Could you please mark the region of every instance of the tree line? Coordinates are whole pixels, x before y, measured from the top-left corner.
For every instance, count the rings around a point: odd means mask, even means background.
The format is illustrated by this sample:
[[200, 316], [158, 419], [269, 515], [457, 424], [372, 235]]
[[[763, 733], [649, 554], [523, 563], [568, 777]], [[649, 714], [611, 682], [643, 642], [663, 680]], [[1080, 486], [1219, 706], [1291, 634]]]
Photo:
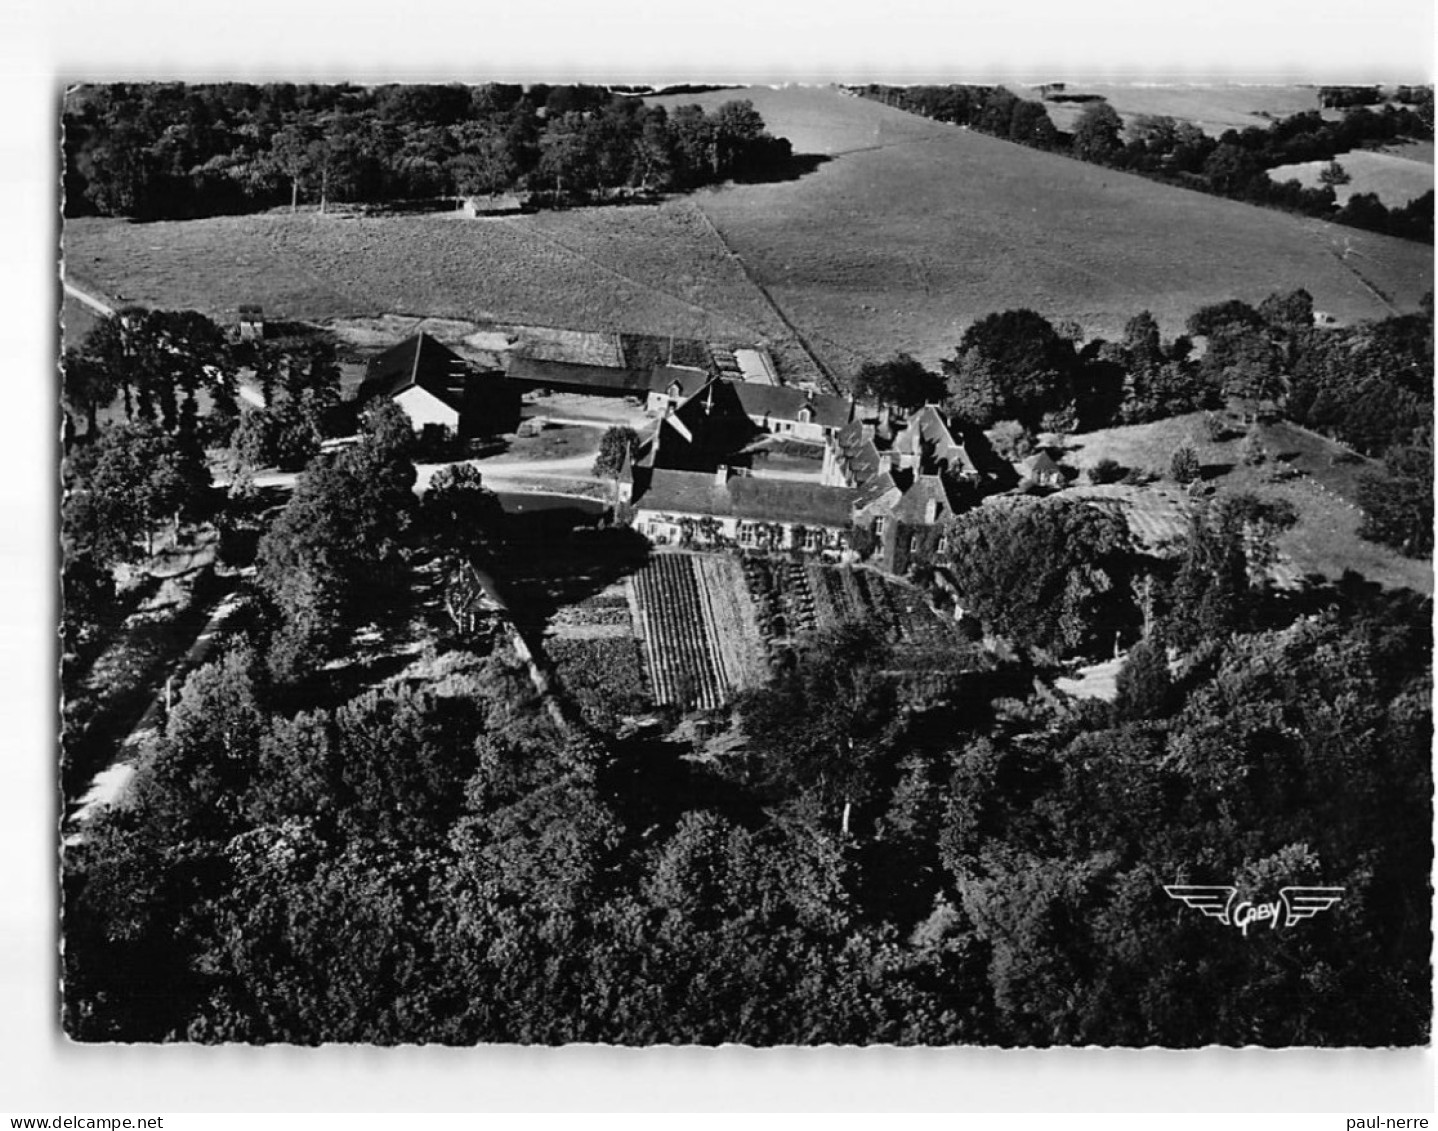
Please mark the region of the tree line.
[[1164, 115], [1137, 115], [1127, 124], [1103, 98], [1088, 102], [1070, 134], [1056, 129], [1041, 102], [1022, 99], [1002, 87], [966, 86], [853, 87], [861, 95], [896, 107], [1014, 141], [1173, 184], [1247, 202], [1287, 209], [1346, 225], [1432, 243], [1433, 199], [1431, 191], [1400, 206], [1386, 206], [1372, 193], [1354, 193], [1340, 209], [1333, 188], [1338, 173], [1314, 190], [1295, 180], [1275, 182], [1267, 171], [1287, 164], [1331, 159], [1353, 150], [1408, 139], [1433, 140], [1433, 94], [1431, 87], [1399, 87], [1400, 106], [1386, 101], [1379, 111], [1360, 101], [1336, 101], [1346, 108], [1342, 120], [1327, 122], [1317, 110], [1295, 114], [1265, 126], [1226, 131], [1215, 139], [1190, 122]]
[[116, 84], [83, 87], [67, 96], [63, 112], [65, 213], [172, 219], [258, 210], [303, 201], [324, 207], [335, 201], [375, 204], [526, 192], [534, 205], [584, 202], [624, 188], [643, 193], [681, 191], [730, 179], [761, 179], [785, 174], [792, 154], [788, 140], [772, 137], [749, 101], [732, 100], [707, 113], [694, 104], [669, 110], [597, 85], [446, 85]]

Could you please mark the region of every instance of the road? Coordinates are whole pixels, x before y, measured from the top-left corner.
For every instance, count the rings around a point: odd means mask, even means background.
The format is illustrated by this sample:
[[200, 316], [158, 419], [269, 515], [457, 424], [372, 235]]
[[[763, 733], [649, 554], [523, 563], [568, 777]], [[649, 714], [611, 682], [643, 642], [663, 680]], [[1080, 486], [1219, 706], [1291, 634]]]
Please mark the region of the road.
[[[147, 741], [161, 733], [167, 716], [166, 693], [163, 689], [154, 698], [136, 725], [121, 745], [116, 760], [93, 778], [90, 787], [77, 802], [65, 825], [72, 831], [66, 842], [72, 844], [75, 832], [101, 808], [113, 806], [122, 801], [134, 776], [137, 761]], [[239, 608], [241, 597], [238, 589], [225, 595], [219, 602], [181, 661], [172, 669], [169, 681], [172, 693], [177, 694], [185, 676], [208, 660], [224, 622]]]
[[117, 313], [115, 309], [94, 296], [80, 289], [68, 281], [62, 281], [63, 290], [80, 302], [106, 317], [112, 317]]

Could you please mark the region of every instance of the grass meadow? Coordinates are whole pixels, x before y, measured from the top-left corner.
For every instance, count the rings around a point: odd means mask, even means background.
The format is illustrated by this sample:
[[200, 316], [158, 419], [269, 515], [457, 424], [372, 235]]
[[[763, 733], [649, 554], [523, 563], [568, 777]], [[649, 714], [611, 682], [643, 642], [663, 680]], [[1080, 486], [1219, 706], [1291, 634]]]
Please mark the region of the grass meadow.
[[[1063, 462], [1081, 471], [1108, 457], [1127, 467], [1166, 477], [1173, 451], [1186, 442], [1192, 444], [1217, 494], [1250, 492], [1262, 497], [1287, 499], [1300, 515], [1297, 525], [1280, 536], [1278, 547], [1286, 559], [1286, 573], [1295, 580], [1311, 573], [1336, 581], [1349, 569], [1386, 587], [1407, 587], [1429, 595], [1434, 591], [1431, 562], [1406, 558], [1387, 548], [1358, 538], [1362, 514], [1353, 501], [1361, 473], [1379, 466], [1331, 441], [1286, 422], [1260, 426], [1259, 435], [1270, 459], [1257, 466], [1243, 466], [1239, 457], [1240, 435], [1216, 442], [1208, 439], [1201, 412], [1146, 424], [1108, 429], [1067, 437]], [[1145, 487], [1072, 488], [1084, 496], [1114, 496], [1121, 504], [1140, 508], [1129, 521], [1139, 534], [1152, 525], [1156, 536], [1170, 537], [1181, 532], [1181, 508], [1174, 504], [1182, 490], [1167, 482]], [[1276, 478], [1275, 470], [1288, 466], [1303, 474], [1290, 478]]]
[[1196, 307], [1234, 296], [1255, 302], [1274, 291], [1306, 286], [1319, 309], [1351, 321], [1414, 308], [1432, 284], [1433, 248], [1165, 186], [937, 123], [822, 86], [714, 92], [668, 100], [713, 106], [736, 97], [750, 97], [774, 132], [792, 139], [796, 152], [830, 158], [794, 181], [717, 187], [657, 206], [585, 209], [484, 221], [439, 215], [363, 218], [285, 212], [149, 225], [108, 219], [71, 220], [64, 229], [68, 271], [116, 300], [201, 310], [229, 321], [241, 303], [260, 302], [271, 317], [324, 319], [395, 313], [688, 337], [769, 345], [789, 377], [808, 376], [798, 334], [841, 379], [864, 362], [907, 351], [930, 363], [951, 355], [966, 325], [989, 312], [1027, 306], [1054, 319], [1075, 319], [1089, 335], [1116, 336], [1131, 315], [1149, 308], [1170, 335]]
[[[1104, 97], [1126, 121], [1137, 115], [1168, 116], [1192, 122], [1214, 137], [1230, 129], [1241, 130], [1251, 126], [1266, 127], [1272, 120], [1308, 111], [1320, 110], [1317, 86], [1220, 84], [1216, 85], [1153, 85], [1069, 83], [1064, 95], [1094, 95]], [[1047, 112], [1057, 128], [1070, 132], [1085, 106], [1081, 103], [1045, 102]], [[1039, 91], [1033, 86], [1006, 84], [1017, 96], [1040, 101]], [[1325, 118], [1341, 119], [1341, 111], [1323, 111]]]
[[[1388, 207], [1400, 207], [1434, 189], [1434, 168], [1431, 142], [1420, 146], [1407, 146], [1386, 150], [1357, 150], [1338, 156], [1337, 161], [1351, 177], [1350, 183], [1334, 187], [1336, 196], [1341, 205], [1356, 193], [1373, 193]], [[1306, 187], [1315, 188], [1320, 186], [1319, 173], [1328, 166], [1328, 161], [1314, 161], [1277, 167], [1269, 171], [1270, 178], [1278, 182], [1296, 179]]]

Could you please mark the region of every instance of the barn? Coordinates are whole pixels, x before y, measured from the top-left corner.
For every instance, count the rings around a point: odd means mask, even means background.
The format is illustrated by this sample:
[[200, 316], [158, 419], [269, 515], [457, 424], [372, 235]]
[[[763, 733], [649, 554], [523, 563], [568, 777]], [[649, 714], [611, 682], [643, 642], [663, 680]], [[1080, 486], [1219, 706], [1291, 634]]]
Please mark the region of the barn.
[[518, 392], [497, 375], [476, 372], [464, 359], [423, 331], [372, 359], [355, 400], [360, 407], [380, 397], [391, 400], [405, 410], [417, 432], [429, 428], [446, 428], [461, 437], [508, 432], [517, 425], [520, 407]]

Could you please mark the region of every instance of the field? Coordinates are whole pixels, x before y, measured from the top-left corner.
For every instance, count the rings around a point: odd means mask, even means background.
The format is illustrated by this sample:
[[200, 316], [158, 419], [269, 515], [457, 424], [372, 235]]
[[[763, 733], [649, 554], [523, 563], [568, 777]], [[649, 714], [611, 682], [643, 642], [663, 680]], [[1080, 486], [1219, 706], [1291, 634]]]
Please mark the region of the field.
[[[1243, 466], [1238, 455], [1239, 440], [1208, 441], [1200, 413], [1149, 424], [1103, 430], [1071, 437], [1063, 462], [1082, 470], [1107, 457], [1129, 467], [1164, 475], [1174, 449], [1184, 442], [1192, 443], [1217, 494], [1247, 492], [1291, 502], [1300, 516], [1296, 526], [1279, 537], [1280, 575], [1290, 581], [1312, 574], [1334, 581], [1350, 570], [1386, 587], [1407, 587], [1426, 594], [1433, 592], [1432, 563], [1405, 558], [1388, 548], [1358, 538], [1361, 513], [1354, 503], [1360, 474], [1377, 466], [1322, 437], [1285, 422], [1260, 426], [1259, 436], [1270, 458], [1258, 466]], [[1131, 528], [1141, 538], [1147, 526], [1158, 540], [1182, 531], [1182, 512], [1179, 493], [1171, 484], [1162, 483], [1143, 488], [1113, 487], [1073, 489], [1080, 496], [1113, 498], [1125, 507]], [[1298, 474], [1276, 474], [1282, 467]]]
[[[1147, 307], [1171, 335], [1198, 306], [1233, 296], [1257, 302], [1273, 291], [1305, 286], [1319, 308], [1345, 320], [1382, 317], [1394, 306], [1412, 310], [1432, 283], [1432, 248], [1166, 186], [961, 130], [821, 87], [745, 91], [774, 132], [793, 138], [796, 149], [834, 158], [795, 182], [734, 186], [695, 197], [728, 244], [833, 369], [848, 373], [862, 360], [906, 349], [927, 362], [951, 354], [968, 322], [990, 311], [1027, 306], [1055, 319], [1074, 318], [1092, 335], [1116, 336], [1129, 316]], [[689, 98], [710, 107], [736, 95], [731, 90]]]
[[763, 685], [774, 662], [810, 634], [830, 630], [846, 621], [864, 621], [878, 626], [892, 645], [900, 665], [923, 667], [936, 648], [950, 654], [960, 643], [953, 626], [934, 613], [917, 587], [867, 568], [838, 567], [786, 558], [664, 552], [655, 555], [633, 577], [634, 606], [641, 633], [646, 667], [655, 701], [711, 709], [723, 705], [736, 691]]
[[785, 327], [689, 200], [678, 200], [657, 206], [577, 210], [506, 219], [466, 220], [449, 215], [370, 218], [277, 211], [263, 215], [143, 224], [111, 219], [72, 219], [65, 226], [67, 269], [76, 280], [124, 301], [162, 308], [193, 308], [230, 323], [243, 302], [261, 302], [269, 317], [322, 320], [394, 314], [695, 338], [745, 344], [769, 344], [782, 360], [797, 352]]
[[[1340, 155], [1337, 160], [1351, 178], [1348, 184], [1334, 187], [1340, 205], [1356, 193], [1373, 193], [1388, 207], [1400, 207], [1435, 188], [1431, 143], [1421, 147], [1413, 146], [1414, 153], [1408, 153], [1409, 147], [1386, 151], [1357, 150]], [[1277, 167], [1269, 171], [1270, 178], [1278, 182], [1295, 179], [1308, 188], [1320, 187], [1319, 174], [1329, 164], [1325, 160]]]
[[863, 362], [906, 350], [931, 363], [951, 354], [966, 325], [988, 312], [1021, 306], [1080, 323], [1090, 335], [1115, 336], [1133, 313], [1149, 308], [1170, 335], [1196, 307], [1233, 296], [1256, 302], [1273, 291], [1307, 287], [1319, 308], [1347, 322], [1413, 308], [1432, 285], [1433, 248], [1168, 187], [936, 123], [825, 87], [793, 87], [715, 92], [666, 100], [714, 106], [733, 97], [750, 97], [774, 132], [791, 138], [798, 153], [830, 158], [792, 181], [720, 187], [660, 205], [586, 209], [485, 221], [438, 215], [361, 218], [285, 212], [168, 224], [85, 218], [65, 224], [67, 271], [111, 297], [155, 306], [196, 308], [229, 321], [241, 302], [261, 302], [270, 316], [319, 320], [390, 313], [767, 344], [789, 377], [811, 375], [800, 337], [842, 380]]
[[768, 673], [758, 646], [758, 630], [735, 561], [727, 557], [665, 553], [656, 555], [632, 578], [648, 673], [655, 703], [714, 709], [723, 705], [736, 691], [761, 684]]
[[[1125, 120], [1141, 114], [1162, 115], [1192, 122], [1214, 137], [1228, 130], [1267, 126], [1271, 120], [1320, 109], [1316, 86], [1279, 85], [1158, 85], [1069, 83], [1063, 94], [1103, 96]], [[1082, 103], [1045, 102], [1049, 116], [1059, 130], [1070, 131], [1084, 107]], [[1014, 94], [1037, 101], [1041, 98], [1036, 88], [1008, 83]], [[1339, 112], [1324, 111], [1325, 117], [1340, 118]]]

